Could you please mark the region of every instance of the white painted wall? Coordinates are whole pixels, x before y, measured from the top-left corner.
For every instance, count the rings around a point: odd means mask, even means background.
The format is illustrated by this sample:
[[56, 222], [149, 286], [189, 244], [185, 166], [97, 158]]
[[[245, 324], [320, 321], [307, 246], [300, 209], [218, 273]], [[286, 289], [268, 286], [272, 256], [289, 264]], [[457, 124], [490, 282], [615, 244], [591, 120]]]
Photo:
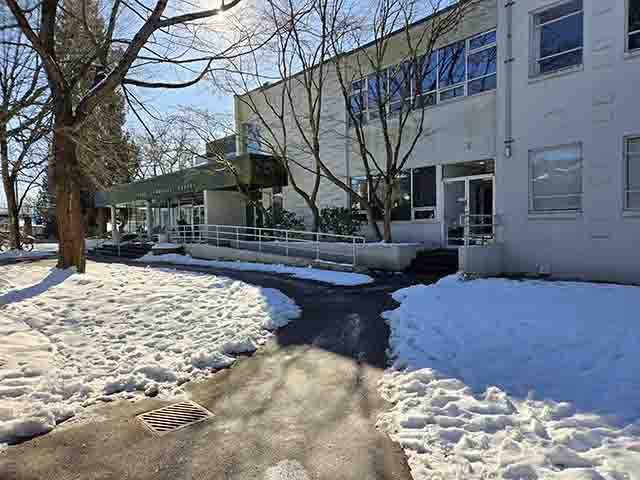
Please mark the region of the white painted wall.
[[[547, 0], [516, 1], [514, 5], [513, 82], [513, 157], [505, 158], [501, 145], [497, 159], [497, 209], [502, 225], [498, 236], [505, 246], [505, 266], [511, 272], [536, 272], [541, 265], [549, 266], [554, 276], [635, 282], [640, 282], [640, 216], [629, 216], [623, 210], [623, 182], [624, 174], [623, 139], [625, 135], [640, 134], [640, 113], [638, 91], [640, 80], [640, 56], [629, 56], [625, 51], [625, 1], [584, 0], [584, 66], [571, 73], [543, 79], [529, 80], [530, 36], [530, 12], [555, 2]], [[534, 215], [529, 213], [529, 186], [528, 153], [530, 149], [566, 144], [581, 141], [583, 149], [583, 208], [578, 215]], [[505, 52], [506, 36], [504, 32], [506, 13], [504, 3], [499, 4], [499, 55]], [[504, 142], [504, 115], [499, 115], [498, 130], [498, 146]], [[498, 112], [504, 111], [505, 90], [499, 88]], [[504, 63], [500, 61], [499, 82], [503, 75]]]

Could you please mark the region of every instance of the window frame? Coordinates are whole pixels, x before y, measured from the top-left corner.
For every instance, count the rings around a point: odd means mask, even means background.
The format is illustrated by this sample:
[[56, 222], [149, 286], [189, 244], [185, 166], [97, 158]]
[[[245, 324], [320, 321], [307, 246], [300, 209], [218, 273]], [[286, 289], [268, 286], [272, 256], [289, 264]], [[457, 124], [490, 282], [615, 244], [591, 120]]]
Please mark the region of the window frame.
[[640, 37], [640, 29], [632, 31], [630, 31], [631, 25], [630, 26], [631, 14], [631, 0], [625, 0], [625, 51], [629, 53], [636, 53], [640, 52], [640, 47], [634, 48], [630, 48], [630, 41], [631, 37], [636, 35]]
[[[497, 90], [498, 60], [497, 28], [493, 28], [453, 42], [432, 50], [431, 55], [435, 55], [436, 88], [427, 92], [422, 92], [423, 68], [424, 62], [427, 58], [426, 54], [419, 56], [417, 65], [409, 65], [409, 94], [403, 97], [403, 102], [391, 102], [392, 75], [404, 68], [403, 63], [412, 61], [406, 59], [399, 63], [390, 65], [381, 70], [385, 83], [388, 96], [385, 107], [387, 116], [392, 117], [400, 111], [392, 107], [408, 103], [416, 108], [427, 108], [468, 97], [479, 95], [488, 92]], [[464, 53], [464, 79], [460, 82], [443, 87], [441, 79], [441, 54], [448, 48], [463, 43]], [[368, 90], [369, 78], [373, 76], [375, 72], [361, 78], [353, 79], [351, 83], [347, 108], [351, 110], [352, 98], [358, 95], [363, 99], [360, 111], [362, 126], [379, 118], [376, 105], [369, 108]], [[469, 78], [469, 55], [496, 48], [496, 71], [492, 73], [473, 78]], [[471, 94], [469, 92], [469, 83], [496, 76], [496, 87]], [[475, 48], [471, 48], [471, 41], [495, 33], [495, 40]], [[449, 98], [441, 99], [441, 94], [453, 91], [463, 87], [463, 94]], [[354, 127], [348, 110], [346, 114], [349, 127]], [[433, 95], [433, 102], [422, 102], [422, 99]], [[360, 88], [353, 88], [357, 83]]]
[[[411, 213], [410, 219], [406, 220], [393, 220], [393, 222], [437, 222], [437, 202], [438, 204], [437, 185], [437, 166], [433, 165], [422, 165], [424, 166], [406, 168], [403, 171], [409, 172], [410, 190], [410, 197], [409, 201]], [[429, 167], [436, 169], [436, 175], [434, 176], [435, 198], [436, 205], [432, 206], [414, 207], [414, 170]], [[350, 186], [353, 190], [353, 180], [356, 179], [367, 182], [367, 201], [371, 201], [371, 192], [369, 189], [366, 175], [355, 175], [350, 177]], [[433, 212], [432, 218], [422, 219], [416, 219], [416, 212]], [[366, 215], [366, 210], [353, 208], [354, 200], [350, 194], [349, 203], [349, 208], [356, 211], [360, 214]]]
[[[571, 2], [572, 0], [563, 0], [547, 5], [530, 13], [531, 35], [530, 41], [531, 47], [530, 78], [543, 77], [556, 74], [561, 72], [574, 70], [580, 68], [584, 65], [584, 0], [582, 0], [582, 4], [581, 9], [541, 23], [538, 20], [541, 15], [552, 9]], [[541, 44], [541, 31], [542, 27], [556, 23], [576, 15], [582, 15], [582, 46], [574, 48], [542, 57], [540, 56]], [[581, 51], [581, 60], [579, 63], [554, 69], [546, 72], [542, 72], [540, 66], [541, 62], [573, 53]]]
[[[528, 169], [529, 201], [529, 214], [534, 215], [550, 215], [571, 213], [572, 214], [580, 214], [583, 210], [584, 186], [584, 177], [583, 179], [584, 168], [583, 147], [582, 142], [575, 142], [573, 143], [563, 144], [534, 149], [530, 149], [528, 153]], [[580, 184], [580, 193], [544, 195], [536, 196], [534, 192], [534, 175], [533, 156], [538, 153], [566, 148], [575, 147], [578, 153], [578, 157], [580, 164], [580, 172], [579, 176]], [[552, 198], [573, 198], [580, 197], [580, 207], [575, 209], [535, 209], [535, 198], [541, 198], [549, 199]]]
[[623, 210], [627, 212], [640, 213], [640, 207], [633, 208], [629, 206], [629, 194], [632, 193], [640, 194], [640, 188], [636, 189], [630, 188], [629, 177], [629, 167], [630, 159], [632, 155], [636, 157], [636, 161], [640, 163], [640, 151], [636, 152], [632, 154], [629, 149], [631, 141], [640, 141], [640, 135], [631, 135], [624, 137], [624, 167], [623, 190]]

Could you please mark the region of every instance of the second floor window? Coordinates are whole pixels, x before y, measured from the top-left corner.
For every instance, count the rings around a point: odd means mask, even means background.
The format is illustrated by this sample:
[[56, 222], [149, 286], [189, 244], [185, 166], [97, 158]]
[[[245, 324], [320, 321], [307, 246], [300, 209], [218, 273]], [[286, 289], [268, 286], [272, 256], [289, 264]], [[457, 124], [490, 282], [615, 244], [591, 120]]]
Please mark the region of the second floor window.
[[625, 208], [629, 210], [640, 210], [640, 137], [626, 139], [625, 180]]
[[497, 85], [497, 60], [496, 31], [492, 30], [443, 47], [415, 60], [408, 60], [352, 82], [349, 104], [354, 120], [363, 124], [380, 117], [381, 112], [390, 115], [396, 114], [404, 107], [409, 109], [411, 105], [426, 107], [459, 97], [468, 96], [495, 89]]
[[535, 14], [533, 19], [534, 27], [534, 33], [533, 54], [534, 58], [532, 76], [551, 73], [560, 70], [582, 64], [583, 58], [583, 0], [571, 0]]
[[627, 28], [628, 34], [628, 43], [627, 47], [629, 51], [640, 49], [640, 0], [628, 0], [628, 24]]

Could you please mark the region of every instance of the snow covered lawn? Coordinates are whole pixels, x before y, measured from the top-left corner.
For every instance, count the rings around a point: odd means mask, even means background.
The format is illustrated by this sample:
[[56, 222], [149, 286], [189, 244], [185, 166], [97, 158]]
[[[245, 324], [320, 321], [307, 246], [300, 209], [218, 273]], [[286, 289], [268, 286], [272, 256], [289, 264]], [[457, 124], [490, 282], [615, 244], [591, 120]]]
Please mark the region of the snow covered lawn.
[[371, 283], [374, 281], [372, 277], [363, 274], [310, 268], [296, 267], [279, 264], [266, 264], [236, 261], [224, 261], [197, 259], [186, 255], [174, 254], [168, 254], [156, 255], [148, 254], [134, 261], [148, 264], [153, 263], [168, 263], [182, 265], [189, 265], [231, 269], [237, 270], [265, 272], [290, 275], [296, 278], [316, 281], [341, 286], [354, 286]]
[[80, 275], [35, 264], [3, 266], [0, 272], [0, 445], [49, 431], [62, 421], [82, 412], [83, 408], [100, 400], [108, 401], [118, 397], [131, 397], [142, 391], [149, 395], [180, 395], [182, 383], [231, 364], [236, 354], [252, 352], [269, 337], [269, 331], [284, 325], [300, 315], [300, 311], [293, 301], [277, 290], [261, 288], [219, 276], [126, 266], [89, 263], [86, 275]]
[[395, 292], [393, 296], [402, 306], [383, 315], [392, 329], [390, 342], [394, 361], [380, 382], [380, 392], [393, 406], [380, 416], [378, 424], [406, 449], [414, 479], [487, 479], [640, 480], [640, 288], [600, 284], [492, 279], [465, 282], [452, 275], [431, 286], [415, 286]]
[[33, 250], [29, 252], [24, 250], [11, 250], [0, 252], [0, 260], [6, 259], [17, 258], [38, 258], [50, 256], [56, 253], [58, 249], [58, 243], [36, 243]]

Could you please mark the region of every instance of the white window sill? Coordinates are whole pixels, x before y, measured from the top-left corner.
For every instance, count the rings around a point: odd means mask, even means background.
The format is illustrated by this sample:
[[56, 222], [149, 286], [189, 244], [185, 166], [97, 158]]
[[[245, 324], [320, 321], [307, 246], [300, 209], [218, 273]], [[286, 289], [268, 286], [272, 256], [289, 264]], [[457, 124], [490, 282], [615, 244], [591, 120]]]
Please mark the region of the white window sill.
[[528, 83], [533, 84], [544, 81], [566, 76], [578, 72], [582, 72], [584, 69], [584, 64], [580, 64], [575, 66], [569, 67], [552, 72], [543, 74], [537, 74], [529, 77]]
[[528, 220], [574, 220], [578, 219], [582, 217], [582, 212], [578, 211], [561, 211], [553, 212], [555, 211], [543, 212], [531, 212], [531, 210], [528, 214]]
[[640, 210], [623, 210], [622, 215], [625, 218], [640, 218]]

